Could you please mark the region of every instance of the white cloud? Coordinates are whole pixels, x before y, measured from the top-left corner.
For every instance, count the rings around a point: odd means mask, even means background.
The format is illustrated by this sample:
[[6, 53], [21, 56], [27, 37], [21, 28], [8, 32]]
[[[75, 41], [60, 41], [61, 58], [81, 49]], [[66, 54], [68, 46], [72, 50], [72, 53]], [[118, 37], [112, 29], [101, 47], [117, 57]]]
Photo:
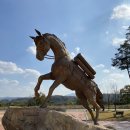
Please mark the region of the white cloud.
[[128, 25], [124, 25], [123, 27], [122, 25], [122, 29], [126, 29], [124, 30], [128, 29], [129, 26]]
[[35, 45], [29, 47], [28, 46], [27, 51], [34, 55], [36, 55], [36, 49]]
[[23, 69], [17, 66], [15, 63], [11, 62], [4, 61], [0, 61], [0, 74], [5, 75], [5, 74], [8, 75], [12, 75], [10, 74], [15, 75], [21, 74], [19, 75], [27, 76], [28, 75], [29, 76], [38, 77], [40, 74], [41, 73], [36, 70], [32, 69]]
[[111, 69], [111, 70], [115, 70], [116, 68], [112, 66]]
[[73, 58], [77, 55], [73, 52], [70, 53], [71, 58]]
[[126, 39], [122, 38], [113, 38], [112, 41], [112, 45], [114, 46], [118, 46], [122, 44], [123, 44]]
[[94, 68], [96, 69], [97, 68], [104, 68], [106, 66], [102, 64], [98, 64], [100, 65], [96, 65]]
[[20, 97], [29, 96], [33, 96], [34, 94], [34, 84], [31, 83], [30, 85], [30, 82], [25, 85], [21, 84], [20, 83], [20, 82], [16, 80], [6, 79], [0, 79], [0, 97], [6, 97], [4, 96], [11, 97]]
[[80, 54], [80, 47], [75, 47], [74, 52], [71, 52], [70, 54], [71, 58], [74, 58], [79, 52]]
[[111, 19], [130, 19], [130, 5], [123, 4], [118, 6], [117, 6], [113, 9], [113, 13], [111, 17]]
[[68, 93], [72, 93], [72, 90], [69, 89], [65, 87], [65, 86], [61, 84], [61, 85], [58, 86], [53, 93], [53, 95], [61, 95], [59, 94], [67, 95]]
[[6, 86], [5, 90], [6, 89], [8, 88], [6, 87], [15, 86], [19, 85], [19, 81], [15, 80], [2, 79], [0, 79], [0, 86], [2, 87]]
[[110, 76], [111, 78], [116, 80], [120, 80], [125, 77], [124, 74], [117, 73], [114, 73], [110, 74]]
[[24, 70], [18, 67], [17, 66], [15, 63], [3, 61], [0, 61], [0, 73], [3, 74], [13, 74], [18, 73], [19, 74], [24, 73]]
[[32, 76], [33, 76], [37, 78], [40, 74], [41, 73], [36, 70], [32, 69], [25, 69], [24, 73], [25, 71], [25, 77], [29, 76], [27, 77]]
[[[122, 71], [117, 68], [113, 67], [111, 67], [107, 69], [103, 68], [97, 69], [97, 72], [95, 76], [95, 80], [101, 89], [104, 93], [107, 92], [111, 92], [111, 88], [113, 84], [116, 84], [118, 89], [119, 90], [125, 86], [126, 85], [130, 83], [129, 81], [129, 77], [128, 76], [127, 71]], [[100, 65], [99, 66], [100, 68]]]
[[[36, 84], [38, 76], [40, 75], [40, 72], [36, 70], [28, 68], [29, 69], [24, 69], [17, 66], [15, 63], [11, 62], [4, 61], [0, 61], [0, 77], [1, 75], [0, 84], [0, 94], [1, 92], [0, 96], [28, 96], [33, 95], [34, 88]], [[33, 85], [32, 83], [33, 81]]]
[[80, 47], [76, 47], [75, 50], [77, 54], [80, 52]]
[[126, 78], [126, 73], [124, 72], [121, 73], [117, 71], [117, 69], [110, 71], [109, 69], [110, 72], [105, 75], [101, 75], [103, 74], [98, 72], [99, 73], [97, 73], [100, 78], [99, 78], [98, 82], [97, 82], [103, 91], [104, 93], [109, 92], [109, 93], [113, 91], [111, 89], [114, 84], [117, 85], [117, 89], [119, 90], [125, 86], [123, 85], [129, 84], [129, 80], [128, 75]]
[[109, 73], [111, 72], [107, 69], [104, 69], [103, 72], [105, 73]]

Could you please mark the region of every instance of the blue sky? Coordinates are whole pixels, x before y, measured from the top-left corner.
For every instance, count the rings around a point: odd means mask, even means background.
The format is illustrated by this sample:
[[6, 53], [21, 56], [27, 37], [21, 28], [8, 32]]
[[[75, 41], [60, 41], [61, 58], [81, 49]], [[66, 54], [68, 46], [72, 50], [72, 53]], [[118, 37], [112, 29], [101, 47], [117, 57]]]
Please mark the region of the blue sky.
[[[116, 52], [116, 48], [125, 40], [125, 35], [127, 27], [130, 25], [130, 0], [99, 0], [101, 1], [93, 0], [28, 0], [24, 0], [20, 1], [16, 0], [0, 0], [0, 97], [9, 96], [33, 96], [33, 90], [36, 84], [37, 79], [39, 75], [44, 74], [50, 72], [51, 65], [53, 62], [53, 60], [45, 60], [41, 62], [35, 59], [35, 49], [33, 41], [29, 37], [30, 35], [34, 36], [36, 35], [34, 30], [35, 28], [39, 30], [43, 33], [52, 33], [58, 36], [66, 45], [72, 57], [73, 57], [79, 52], [83, 54], [87, 60], [95, 69], [97, 73], [95, 80], [102, 92], [112, 92], [115, 85], [119, 89], [130, 83], [128, 76], [126, 71], [121, 71], [115, 68], [111, 67], [111, 60]], [[54, 92], [54, 94], [60, 94], [65, 95], [73, 92], [60, 85]], [[40, 91], [41, 91], [47, 94], [49, 88], [53, 81], [43, 81]], [[51, 50], [48, 54], [52, 54]]]

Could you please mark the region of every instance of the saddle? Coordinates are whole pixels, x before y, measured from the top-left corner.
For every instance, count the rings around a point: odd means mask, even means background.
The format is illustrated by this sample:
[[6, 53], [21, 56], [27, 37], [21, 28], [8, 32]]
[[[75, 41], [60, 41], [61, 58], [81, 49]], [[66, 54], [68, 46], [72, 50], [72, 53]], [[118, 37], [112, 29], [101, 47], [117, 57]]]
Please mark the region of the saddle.
[[74, 56], [74, 61], [78, 66], [90, 79], [94, 79], [96, 77], [94, 75], [97, 73], [95, 71], [90, 65], [80, 53], [75, 57]]

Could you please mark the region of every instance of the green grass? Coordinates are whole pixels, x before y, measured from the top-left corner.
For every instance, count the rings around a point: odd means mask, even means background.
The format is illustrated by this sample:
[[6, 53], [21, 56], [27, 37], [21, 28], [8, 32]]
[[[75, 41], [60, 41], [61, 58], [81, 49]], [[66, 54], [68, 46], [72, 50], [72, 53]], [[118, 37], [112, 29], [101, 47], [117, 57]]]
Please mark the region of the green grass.
[[[106, 120], [107, 122], [107, 120], [112, 121], [126, 121], [126, 120], [130, 121], [130, 110], [126, 110], [124, 111], [124, 115], [122, 118], [120, 115], [116, 117], [115, 118], [113, 114], [116, 113], [112, 111], [108, 111], [100, 112], [99, 116], [99, 120], [104, 121]], [[90, 115], [88, 112], [87, 114], [89, 118], [90, 119], [91, 119]]]

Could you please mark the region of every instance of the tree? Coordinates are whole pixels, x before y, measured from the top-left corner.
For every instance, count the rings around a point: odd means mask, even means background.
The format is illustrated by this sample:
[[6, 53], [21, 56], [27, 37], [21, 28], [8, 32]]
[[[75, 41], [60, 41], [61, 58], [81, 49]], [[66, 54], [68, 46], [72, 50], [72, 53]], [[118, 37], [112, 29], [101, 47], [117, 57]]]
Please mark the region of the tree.
[[124, 88], [123, 88], [120, 90], [121, 100], [122, 103], [126, 104], [130, 103], [130, 85], [125, 85]]
[[118, 94], [119, 96], [116, 83], [113, 83], [111, 87], [112, 87], [112, 89], [114, 96], [113, 98], [115, 111], [117, 110], [117, 102], [120, 102], [118, 101], [119, 99]]
[[119, 52], [115, 54], [115, 58], [112, 58], [112, 66], [118, 67], [119, 69], [124, 70], [126, 69], [128, 73], [129, 79], [130, 77], [130, 25], [127, 30], [129, 31], [126, 33], [126, 39], [122, 45], [119, 45], [121, 46], [117, 49], [118, 51]]

